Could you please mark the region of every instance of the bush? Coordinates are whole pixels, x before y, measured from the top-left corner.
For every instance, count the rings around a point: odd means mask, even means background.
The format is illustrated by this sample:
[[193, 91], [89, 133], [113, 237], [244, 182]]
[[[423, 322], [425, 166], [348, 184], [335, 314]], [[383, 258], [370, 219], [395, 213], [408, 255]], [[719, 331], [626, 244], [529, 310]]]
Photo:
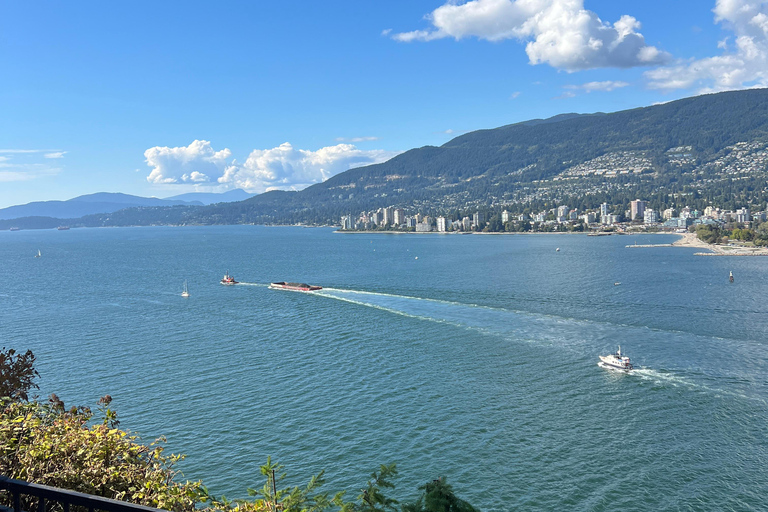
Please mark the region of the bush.
[[106, 397], [101, 402], [104, 420], [101, 424], [91, 425], [92, 413], [88, 408], [74, 408], [65, 412], [63, 403], [53, 394], [48, 403], [15, 401], [6, 399], [0, 404], [0, 474], [17, 479], [178, 512], [192, 512], [205, 491], [200, 482], [177, 483], [174, 478], [179, 474], [173, 467], [183, 457], [178, 455], [165, 456], [159, 440], [146, 445], [141, 443], [137, 436], [116, 428], [116, 417], [109, 407], [110, 398]]

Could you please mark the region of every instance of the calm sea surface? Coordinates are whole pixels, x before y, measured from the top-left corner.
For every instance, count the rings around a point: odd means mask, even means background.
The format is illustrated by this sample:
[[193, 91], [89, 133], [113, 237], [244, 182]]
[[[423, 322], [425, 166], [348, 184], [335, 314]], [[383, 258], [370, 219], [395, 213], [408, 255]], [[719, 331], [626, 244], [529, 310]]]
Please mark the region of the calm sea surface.
[[[672, 235], [592, 237], [563, 235], [475, 236], [338, 234], [329, 229], [232, 226], [220, 227], [90, 229], [0, 232], [0, 343], [21, 350], [31, 348], [37, 356], [42, 397], [55, 391], [68, 405], [95, 405], [100, 395], [111, 394], [124, 428], [140, 432], [145, 441], [166, 434], [170, 450], [189, 456], [181, 465], [187, 479], [202, 479], [213, 493], [242, 498], [247, 488], [263, 485], [257, 469], [269, 455], [287, 466], [293, 484], [304, 484], [312, 473], [326, 469], [329, 491], [346, 490], [353, 497], [379, 463], [398, 463], [396, 498], [414, 499], [418, 485], [444, 474], [459, 495], [485, 511], [649, 511], [765, 510], [768, 487], [768, 258], [695, 257], [693, 248], [626, 249], [625, 244], [672, 242]], [[619, 343], [640, 370], [626, 376], [598, 368], [598, 355], [614, 351]], [[302, 281], [326, 287], [315, 295], [272, 290], [265, 285], [277, 280]], [[218, 284], [226, 270], [243, 283], [229, 288]], [[179, 297], [184, 279], [188, 281], [191, 298]]]

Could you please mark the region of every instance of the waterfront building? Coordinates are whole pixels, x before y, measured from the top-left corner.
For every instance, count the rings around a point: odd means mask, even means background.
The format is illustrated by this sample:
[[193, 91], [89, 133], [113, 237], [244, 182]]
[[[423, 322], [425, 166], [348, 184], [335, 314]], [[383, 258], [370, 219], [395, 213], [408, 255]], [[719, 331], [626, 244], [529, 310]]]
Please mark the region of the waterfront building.
[[448, 231], [448, 226], [450, 226], [450, 221], [444, 217], [441, 216], [436, 218], [436, 224], [438, 233], [439, 232], [444, 232]]
[[644, 212], [644, 224], [654, 224], [658, 222], [658, 216], [655, 210], [651, 209], [646, 209]]
[[415, 228], [417, 223], [415, 217], [414, 217], [409, 216], [405, 218], [406, 227], [409, 228]]
[[394, 225], [394, 207], [382, 208], [382, 221], [384, 225]]
[[382, 219], [383, 221], [381, 209], [377, 211], [372, 213], [371, 216], [371, 223], [376, 226], [378, 226], [382, 224]]
[[607, 202], [605, 202], [601, 204], [600, 209], [600, 213], [601, 219], [606, 216], [610, 214], [609, 207]]
[[470, 217], [466, 216], [462, 218], [462, 230], [466, 231], [470, 231], [472, 226]]
[[353, 219], [352, 215], [346, 215], [341, 217], [341, 229], [346, 230], [350, 230], [354, 229], [354, 226]]
[[635, 220], [643, 219], [646, 206], [648, 202], [638, 199], [631, 201], [630, 210], [630, 219], [634, 221]]
[[535, 214], [534, 219], [535, 222], [543, 222], [545, 221], [547, 216], [547, 212], [542, 212]]
[[[668, 220], [672, 218], [676, 217], [676, 210], [673, 208], [669, 208], [664, 210], [662, 215], [664, 220]], [[712, 207], [707, 207], [710, 208]]]
[[690, 207], [686, 206], [687, 207], [682, 208], [679, 216], [682, 218], [688, 219], [693, 217]]
[[530, 218], [528, 214], [523, 213], [519, 215], [518, 214], [517, 219], [520, 222], [530, 221]]
[[432, 229], [431, 225], [427, 222], [420, 222], [416, 224], [415, 229], [416, 227], [416, 232], [430, 232]]
[[501, 217], [501, 219], [502, 223], [506, 223], [510, 221], [511, 216], [510, 211], [509, 213], [506, 209], [502, 212]]
[[404, 210], [399, 208], [398, 208], [394, 210], [393, 217], [393, 221], [395, 225], [402, 225], [405, 223], [405, 219]]
[[581, 216], [582, 220], [587, 224], [594, 224], [596, 221], [596, 214], [593, 212], [587, 212]]
[[569, 210], [568, 206], [558, 206], [557, 209], [556, 214], [556, 218], [565, 217], [567, 217]]
[[578, 211], [577, 209], [573, 209], [569, 211], [568, 216], [569, 220], [573, 221], [578, 219]]
[[479, 229], [481, 223], [485, 222], [485, 214], [481, 212], [477, 212], [473, 214], [473, 224], [475, 228], [475, 229]]
[[619, 221], [619, 216], [615, 214], [609, 214], [602, 217], [601, 218], [601, 223], [605, 225], [610, 225], [617, 224]]

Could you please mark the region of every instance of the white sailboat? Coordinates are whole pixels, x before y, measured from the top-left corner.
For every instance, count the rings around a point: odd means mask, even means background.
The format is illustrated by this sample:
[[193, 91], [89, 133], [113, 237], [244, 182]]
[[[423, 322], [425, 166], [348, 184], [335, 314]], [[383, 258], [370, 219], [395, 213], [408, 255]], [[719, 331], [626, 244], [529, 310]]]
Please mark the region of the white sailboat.
[[35, 256], [35, 258], [37, 258], [41, 257], [41, 252], [38, 248], [38, 252]]
[[187, 282], [185, 279], [183, 287], [183, 291], [181, 294], [182, 297], [187, 298], [190, 296], [188, 289]]

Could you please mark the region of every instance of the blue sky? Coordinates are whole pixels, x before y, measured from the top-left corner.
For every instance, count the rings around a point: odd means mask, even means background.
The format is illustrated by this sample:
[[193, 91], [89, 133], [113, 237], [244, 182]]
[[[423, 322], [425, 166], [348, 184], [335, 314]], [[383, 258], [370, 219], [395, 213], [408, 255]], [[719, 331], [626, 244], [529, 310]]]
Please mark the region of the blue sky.
[[0, 3], [0, 207], [40, 200], [62, 199], [102, 191], [162, 197], [193, 191], [299, 189], [354, 166], [381, 161], [412, 147], [443, 144], [460, 133], [569, 112], [611, 112], [716, 91], [768, 85], [768, 0], [694, 0], [628, 2], [579, 0], [363, 1], [96, 2], [5, 1]]

